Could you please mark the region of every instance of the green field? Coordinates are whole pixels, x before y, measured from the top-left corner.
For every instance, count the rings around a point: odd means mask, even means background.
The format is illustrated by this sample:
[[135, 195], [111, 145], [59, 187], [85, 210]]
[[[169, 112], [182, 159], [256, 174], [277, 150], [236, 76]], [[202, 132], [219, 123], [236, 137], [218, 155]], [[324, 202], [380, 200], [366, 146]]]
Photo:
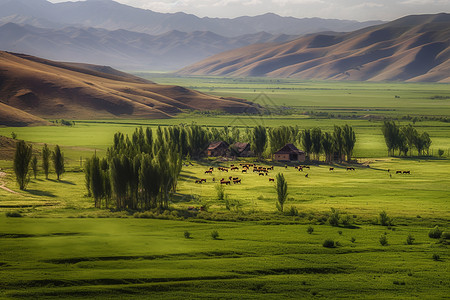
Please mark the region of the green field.
[[[436, 119], [417, 121], [415, 126], [419, 132], [427, 131], [433, 141], [429, 157], [388, 158], [380, 127], [383, 120], [359, 118], [364, 114], [396, 117], [409, 116], [450, 117], [450, 99], [434, 100], [430, 97], [450, 95], [450, 85], [431, 84], [300, 82], [294, 80], [156, 77], [148, 75], [155, 82], [179, 84], [219, 95], [251, 98], [263, 91], [271, 96], [271, 106], [290, 106], [297, 112], [285, 115], [244, 116], [187, 113], [169, 120], [122, 120], [76, 121], [75, 127], [0, 128], [0, 135], [10, 136], [13, 131], [20, 138], [34, 143], [34, 148], [40, 149], [43, 143], [62, 145], [67, 161], [66, 172], [59, 183], [53, 173], [47, 181], [40, 170], [37, 179], [32, 179], [26, 191], [20, 191], [14, 181], [11, 161], [0, 161], [0, 171], [7, 173], [0, 180], [11, 192], [0, 188], [0, 298], [151, 298], [178, 299], [182, 298], [263, 299], [355, 298], [382, 299], [445, 299], [450, 294], [450, 253], [448, 240], [430, 238], [427, 233], [436, 225], [446, 232], [450, 232], [450, 161], [448, 151], [450, 147], [450, 124]], [[86, 196], [84, 176], [80, 162], [94, 153], [103, 156], [115, 132], [132, 133], [137, 126], [151, 127], [194, 123], [209, 126], [236, 126], [243, 128], [262, 124], [266, 126], [298, 125], [300, 129], [316, 127], [331, 132], [334, 125], [352, 125], [357, 135], [355, 171], [346, 171], [347, 164], [335, 164], [333, 172], [324, 163], [315, 163], [302, 172], [278, 163], [268, 177], [238, 172], [203, 174], [211, 166], [227, 166], [240, 163], [209, 159], [193, 162], [193, 166], [183, 167], [176, 194], [172, 196], [169, 211], [135, 212], [94, 208], [94, 200]], [[280, 172], [285, 175], [290, 189], [284, 215], [276, 211], [275, 185], [267, 180]], [[225, 187], [226, 199], [240, 203], [239, 209], [226, 210], [225, 201], [218, 201], [214, 181], [231, 175], [241, 178], [243, 183]], [[338, 209], [342, 216], [348, 216], [350, 225], [334, 227], [327, 222], [332, 207]], [[300, 111], [334, 111], [334, 118], [317, 118]], [[392, 226], [380, 226], [377, 219], [383, 210], [394, 220]], [[322, 247], [327, 238], [340, 243], [334, 248]], [[207, 211], [193, 212], [187, 208], [207, 206]], [[389, 245], [380, 245], [380, 236], [386, 236]], [[411, 246], [405, 242], [410, 233], [415, 239]], [[200, 185], [193, 182], [203, 177], [208, 181]], [[210, 236], [214, 229], [220, 234], [217, 240]], [[442, 158], [437, 157], [438, 148], [446, 151]], [[409, 170], [411, 174], [396, 174], [396, 170]], [[258, 164], [274, 165], [269, 159]], [[314, 230], [311, 235], [306, 232], [310, 225]], [[14, 213], [23, 217], [6, 217]], [[185, 230], [192, 235], [185, 239]]]

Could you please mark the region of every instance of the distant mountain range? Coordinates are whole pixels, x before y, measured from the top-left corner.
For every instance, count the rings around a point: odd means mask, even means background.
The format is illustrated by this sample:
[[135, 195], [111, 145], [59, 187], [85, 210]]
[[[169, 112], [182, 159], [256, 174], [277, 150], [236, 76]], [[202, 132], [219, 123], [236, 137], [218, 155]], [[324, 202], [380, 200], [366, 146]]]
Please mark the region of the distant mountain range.
[[59, 61], [82, 62], [86, 63], [108, 65], [118, 68], [130, 70], [175, 70], [210, 56], [229, 50], [257, 43], [276, 42], [283, 42], [295, 39], [299, 36], [277, 35], [265, 33], [250, 34], [232, 38], [225, 37], [209, 32], [202, 32], [198, 31], [190, 33], [175, 31], [156, 36], [123, 30], [110, 31], [105, 29], [70, 27], [59, 29], [40, 28], [29, 25], [20, 25], [13, 23], [8, 23], [0, 26], [0, 49], [6, 51], [24, 53]]
[[241, 17], [232, 19], [224, 18], [200, 18], [194, 15], [182, 13], [161, 13], [137, 8], [118, 3], [112, 0], [92, 0], [73, 2], [52, 3], [45, 0], [0, 0], [0, 23], [6, 23], [11, 22], [19, 24], [26, 24], [46, 28], [60, 28], [68, 26], [77, 26], [101, 28], [109, 30], [116, 30], [121, 29], [155, 35], [163, 34], [173, 30], [186, 32], [201, 31], [210, 31], [222, 36], [231, 37], [262, 32], [267, 32], [273, 34], [301, 35], [314, 32], [325, 31], [350, 31], [381, 23], [381, 21], [362, 22], [343, 20], [312, 18], [301, 19], [290, 17], [282, 17], [271, 13], [253, 17]]
[[54, 60], [110, 65], [117, 68], [131, 70], [175, 70], [221, 52], [258, 43], [277, 42], [286, 42], [312, 32], [335, 31], [346, 32], [381, 23], [381, 21], [359, 22], [355, 21], [312, 18], [301, 19], [268, 14], [252, 17], [241, 17], [232, 19], [222, 18], [200, 18], [193, 15], [182, 13], [169, 14], [140, 9], [121, 4], [111, 0], [91, 0], [75, 2], [52, 3], [45, 0], [0, 0], [0, 50], [23, 53]]
[[43, 119], [73, 119], [158, 118], [169, 118], [187, 110], [215, 110], [233, 113], [246, 112], [250, 113], [258, 111], [258, 107], [244, 100], [232, 98], [223, 98], [212, 96], [177, 86], [159, 85], [141, 78], [106, 67], [94, 65], [55, 62], [31, 56], [0, 51], [0, 125], [13, 126], [40, 125], [49, 124]]
[[219, 54], [187, 67], [177, 73], [183, 75], [257, 76], [284, 77], [292, 77], [306, 79], [320, 79], [378, 81], [450, 82], [450, 14], [442, 14], [409, 16], [384, 24], [370, 27], [349, 33], [327, 33], [313, 34], [288, 42], [276, 44], [271, 43], [267, 44], [253, 45]]

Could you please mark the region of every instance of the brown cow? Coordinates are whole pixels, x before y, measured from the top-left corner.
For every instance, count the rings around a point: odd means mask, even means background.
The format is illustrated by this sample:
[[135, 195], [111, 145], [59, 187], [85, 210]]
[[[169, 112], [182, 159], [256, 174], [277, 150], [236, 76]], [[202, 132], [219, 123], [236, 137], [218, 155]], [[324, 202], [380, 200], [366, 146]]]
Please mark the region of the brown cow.
[[261, 173], [260, 171], [259, 176], [264, 176], [266, 174], [262, 172]]
[[247, 169], [243, 169], [242, 172], [243, 173], [247, 173]]
[[403, 171], [403, 174], [410, 174], [412, 173], [408, 170], [409, 171]]
[[305, 178], [308, 178], [308, 174], [307, 175], [306, 173]]
[[330, 167], [329, 170], [330, 171], [334, 171], [334, 167]]
[[241, 179], [234, 179], [233, 182], [235, 184], [239, 183], [240, 184], [241, 183]]
[[220, 183], [222, 184], [229, 185], [232, 183], [229, 181], [221, 181]]
[[273, 178], [269, 178], [269, 182], [274, 182], [276, 180]]
[[206, 173], [204, 174], [212, 174], [212, 170], [208, 170], [204, 172]]
[[402, 174], [402, 171], [398, 170], [397, 169], [396, 174]]

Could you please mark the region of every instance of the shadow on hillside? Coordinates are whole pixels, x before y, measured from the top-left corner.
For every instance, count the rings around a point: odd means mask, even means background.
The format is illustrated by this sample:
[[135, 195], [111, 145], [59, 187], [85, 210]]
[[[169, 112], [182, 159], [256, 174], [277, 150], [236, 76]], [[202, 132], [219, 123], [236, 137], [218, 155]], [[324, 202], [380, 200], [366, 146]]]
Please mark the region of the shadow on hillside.
[[26, 192], [35, 196], [42, 196], [55, 198], [57, 196], [52, 193], [51, 192], [38, 190], [28, 189]]

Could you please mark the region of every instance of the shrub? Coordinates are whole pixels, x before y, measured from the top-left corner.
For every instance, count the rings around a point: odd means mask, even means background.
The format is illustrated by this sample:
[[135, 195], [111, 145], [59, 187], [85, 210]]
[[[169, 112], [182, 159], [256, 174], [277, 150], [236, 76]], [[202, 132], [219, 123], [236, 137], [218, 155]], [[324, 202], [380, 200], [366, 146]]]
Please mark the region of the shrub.
[[343, 232], [340, 230], [338, 232], [339, 235], [342, 235]]
[[442, 239], [450, 239], [450, 232], [442, 232], [442, 236], [441, 234]]
[[439, 239], [442, 235], [442, 232], [437, 225], [433, 228], [433, 229], [429, 231], [428, 236], [431, 238]]
[[389, 245], [388, 244], [387, 236], [385, 235], [381, 235], [379, 239], [380, 244], [383, 246]]
[[191, 237], [191, 235], [189, 231], [185, 231], [184, 233], [184, 237], [187, 239], [190, 239]]
[[408, 245], [412, 245], [414, 243], [415, 239], [411, 234], [408, 234], [407, 239], [406, 237], [406, 242]]
[[211, 235], [212, 239], [217, 240], [219, 238], [219, 234], [218, 231], [214, 230], [211, 232]]
[[432, 258], [434, 261], [439, 261], [440, 259], [440, 255], [436, 254], [434, 254], [433, 253]]
[[331, 208], [331, 214], [329, 218], [328, 219], [329, 224], [332, 226], [338, 226], [339, 224], [339, 219], [340, 219], [339, 215], [339, 211], [333, 208]]
[[349, 226], [351, 223], [351, 218], [347, 213], [345, 216], [341, 217], [342, 224], [345, 226]]
[[384, 226], [388, 226], [392, 225], [391, 223], [391, 219], [388, 217], [386, 212], [385, 211], [381, 211], [379, 215], [380, 219], [379, 222], [380, 220], [380, 225]]
[[298, 216], [298, 210], [295, 206], [291, 206], [289, 211], [288, 214], [290, 216]]
[[277, 209], [281, 212], [283, 212], [284, 205], [287, 199], [288, 193], [288, 186], [284, 176], [282, 173], [278, 173], [276, 177], [276, 184], [275, 189], [277, 193], [277, 200], [278, 200], [276, 204]]
[[312, 234], [314, 232], [314, 228], [311, 226], [309, 226], [306, 231], [307, 231], [308, 234]]
[[336, 247], [340, 247], [343, 245], [338, 241], [336, 241], [335, 245]]
[[6, 217], [22, 217], [22, 214], [20, 212], [14, 211], [12, 212], [7, 212], [5, 213]]
[[330, 239], [326, 239], [323, 243], [323, 247], [332, 248], [336, 247], [335, 246], [335, 244], [334, 240]]
[[224, 200], [225, 196], [225, 186], [221, 184], [216, 184], [215, 187], [217, 195], [217, 199], [220, 200]]
[[356, 238], [352, 237], [350, 241], [353, 243], [356, 241]]
[[17, 134], [15, 132], [11, 132], [11, 138], [13, 139], [17, 139]]
[[444, 154], [444, 150], [443, 149], [439, 149], [438, 152], [439, 157], [442, 157]]

